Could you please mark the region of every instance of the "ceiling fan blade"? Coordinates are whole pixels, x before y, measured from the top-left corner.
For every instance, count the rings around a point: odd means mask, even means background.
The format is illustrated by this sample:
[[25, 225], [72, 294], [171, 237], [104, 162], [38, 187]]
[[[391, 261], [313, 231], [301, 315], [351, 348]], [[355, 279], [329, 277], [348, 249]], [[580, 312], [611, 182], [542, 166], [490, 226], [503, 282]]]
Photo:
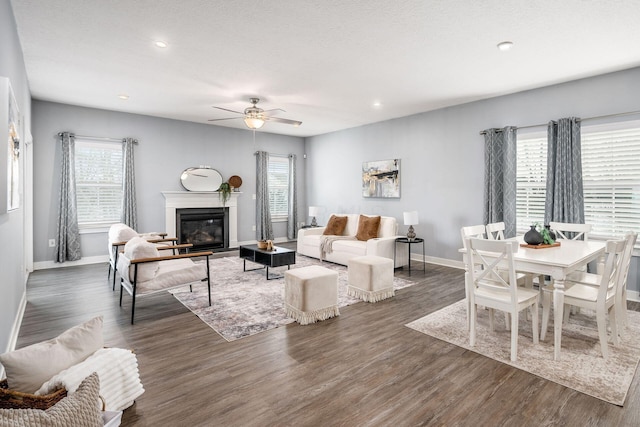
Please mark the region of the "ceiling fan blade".
[[263, 113], [271, 113], [272, 115], [276, 115], [280, 113], [281, 112], [286, 112], [286, 110], [279, 108], [273, 108], [275, 109], [264, 110]]
[[232, 118], [228, 118], [212, 119], [207, 120], [209, 121], [219, 121], [230, 120], [244, 118], [242, 117], [230, 117]]
[[283, 118], [273, 117], [264, 117], [265, 121], [269, 121], [297, 126], [301, 125], [303, 123], [300, 121], [292, 120]]
[[241, 112], [225, 108], [221, 107], [213, 106], [212, 108], [220, 109], [221, 110], [244, 115], [244, 112]]

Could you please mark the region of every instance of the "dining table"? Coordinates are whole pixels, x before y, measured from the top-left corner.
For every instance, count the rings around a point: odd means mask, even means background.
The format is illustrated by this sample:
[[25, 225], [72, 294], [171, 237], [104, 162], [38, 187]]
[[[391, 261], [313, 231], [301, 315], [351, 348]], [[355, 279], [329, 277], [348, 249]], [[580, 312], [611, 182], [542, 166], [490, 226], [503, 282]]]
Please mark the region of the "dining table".
[[[597, 261], [597, 270], [602, 271], [606, 242], [595, 240], [567, 240], [563, 239], [555, 241], [560, 245], [552, 246], [526, 246], [522, 235], [511, 239], [518, 242], [518, 249], [514, 256], [514, 266], [516, 271], [538, 275], [549, 276], [553, 281], [554, 335], [554, 360], [560, 360], [565, 282], [569, 274], [575, 271], [583, 269], [586, 265], [593, 261]], [[463, 247], [460, 251], [465, 255], [466, 251]], [[486, 254], [489, 259], [491, 254]]]

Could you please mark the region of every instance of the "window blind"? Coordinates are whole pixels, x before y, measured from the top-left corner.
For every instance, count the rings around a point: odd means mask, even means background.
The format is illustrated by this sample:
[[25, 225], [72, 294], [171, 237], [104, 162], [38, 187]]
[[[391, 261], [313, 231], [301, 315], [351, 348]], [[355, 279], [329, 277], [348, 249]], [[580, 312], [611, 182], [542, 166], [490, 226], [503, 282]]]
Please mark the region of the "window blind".
[[287, 157], [269, 155], [268, 175], [269, 197], [270, 208], [272, 219], [277, 220], [286, 219], [288, 215], [288, 200], [289, 166], [289, 161]]
[[546, 134], [535, 133], [523, 136], [518, 135], [517, 148], [517, 166], [516, 179], [517, 183], [516, 204], [516, 228], [518, 234], [522, 234], [529, 230], [530, 226], [536, 223], [542, 223], [544, 219], [546, 188], [547, 141]]
[[122, 148], [121, 144], [80, 140], [76, 138], [75, 149], [75, 165], [78, 221], [80, 228], [91, 228], [102, 227], [119, 222], [122, 208], [122, 189], [123, 181]]

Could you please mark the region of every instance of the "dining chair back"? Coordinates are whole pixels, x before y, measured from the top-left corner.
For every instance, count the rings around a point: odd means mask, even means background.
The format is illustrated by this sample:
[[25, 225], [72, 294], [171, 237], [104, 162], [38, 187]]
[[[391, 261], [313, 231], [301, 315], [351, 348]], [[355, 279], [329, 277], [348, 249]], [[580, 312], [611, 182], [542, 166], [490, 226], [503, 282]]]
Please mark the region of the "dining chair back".
[[[533, 342], [538, 344], [538, 309], [539, 293], [535, 290], [518, 286], [514, 262], [514, 254], [518, 249], [518, 242], [507, 240], [493, 240], [473, 238], [467, 238], [465, 246], [468, 252], [467, 261], [466, 282], [471, 288], [469, 293], [470, 345], [475, 346], [476, 337], [477, 307], [482, 306], [490, 309], [489, 314], [490, 330], [494, 330], [494, 319], [493, 310], [499, 310], [509, 314], [511, 319], [511, 361], [517, 361], [517, 347], [519, 312], [527, 308], [531, 308]], [[478, 265], [482, 265], [482, 269], [473, 268]], [[486, 255], [491, 252], [491, 256]]]
[[490, 223], [486, 225], [486, 235], [489, 240], [504, 240], [504, 231], [506, 227], [504, 222], [497, 222], [495, 223]]
[[628, 230], [625, 235], [626, 244], [622, 258], [621, 263], [618, 280], [618, 284], [616, 294], [616, 309], [619, 335], [623, 336], [624, 328], [628, 325], [627, 306], [627, 282], [633, 250], [637, 240], [637, 233]]
[[555, 232], [557, 239], [576, 240], [581, 240], [588, 241], [588, 236], [592, 229], [592, 224], [565, 223], [555, 222], [551, 221], [549, 225], [551, 230]]

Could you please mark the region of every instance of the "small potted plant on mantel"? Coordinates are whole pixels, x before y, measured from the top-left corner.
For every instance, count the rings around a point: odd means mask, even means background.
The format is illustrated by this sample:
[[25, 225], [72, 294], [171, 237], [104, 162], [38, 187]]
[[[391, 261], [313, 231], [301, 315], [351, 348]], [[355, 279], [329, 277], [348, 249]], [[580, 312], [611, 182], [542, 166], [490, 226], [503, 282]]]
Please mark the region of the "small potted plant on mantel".
[[225, 206], [227, 201], [229, 200], [230, 196], [232, 190], [230, 184], [227, 182], [223, 182], [218, 189], [219, 197], [221, 201], [223, 206]]

